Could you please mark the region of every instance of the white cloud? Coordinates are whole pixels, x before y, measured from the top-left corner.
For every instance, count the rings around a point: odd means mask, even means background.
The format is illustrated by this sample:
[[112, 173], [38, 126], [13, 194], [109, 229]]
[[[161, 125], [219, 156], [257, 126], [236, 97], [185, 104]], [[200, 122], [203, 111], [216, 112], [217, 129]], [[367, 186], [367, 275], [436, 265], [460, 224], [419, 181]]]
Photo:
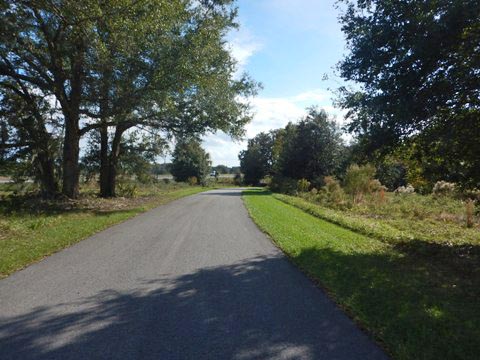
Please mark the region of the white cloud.
[[[287, 97], [275, 97], [269, 98], [261, 97], [255, 98], [251, 101], [252, 107], [255, 113], [253, 121], [246, 126], [247, 138], [251, 138], [259, 133], [283, 127], [290, 122], [296, 122], [304, 116], [306, 107], [316, 105], [326, 110], [328, 114], [332, 115], [340, 125], [344, 123], [344, 111], [333, 107], [330, 98], [330, 93], [322, 89], [314, 89], [302, 93]], [[238, 154], [241, 150], [246, 148], [246, 140], [239, 142], [233, 142], [228, 136], [223, 133], [208, 135], [204, 137], [204, 146], [211, 156], [214, 165], [223, 164], [230, 166], [237, 166], [239, 163], [238, 158]]]
[[255, 38], [252, 34], [246, 27], [242, 26], [239, 30], [234, 31], [230, 34], [227, 46], [229, 49], [233, 57], [237, 62], [237, 73], [241, 73], [243, 72], [248, 61], [254, 54], [261, 50], [263, 46], [259, 39]]

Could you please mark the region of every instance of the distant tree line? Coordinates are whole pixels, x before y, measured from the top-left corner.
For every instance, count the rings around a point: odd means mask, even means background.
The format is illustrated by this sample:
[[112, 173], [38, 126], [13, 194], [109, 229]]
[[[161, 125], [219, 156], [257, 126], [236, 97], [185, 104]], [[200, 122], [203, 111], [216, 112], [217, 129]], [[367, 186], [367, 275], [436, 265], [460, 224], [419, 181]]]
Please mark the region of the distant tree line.
[[261, 133], [248, 141], [247, 149], [239, 154], [241, 169], [244, 176], [244, 183], [252, 185], [256, 185], [267, 176], [273, 178], [274, 185], [287, 187], [292, 183], [296, 183], [296, 180], [307, 179], [315, 186], [319, 187], [324, 185], [324, 176], [331, 176], [342, 177], [346, 169], [350, 156], [350, 149], [341, 138], [341, 132], [333, 119], [329, 118], [328, 114], [323, 110], [314, 107], [307, 110], [308, 114], [297, 123], [289, 123], [285, 128], [273, 130], [268, 133]]
[[[166, 139], [181, 140], [220, 130], [234, 137], [242, 136], [245, 124], [251, 120], [249, 103], [242, 100], [256, 93], [257, 84], [246, 76], [235, 78], [236, 64], [225, 44], [225, 33], [237, 26], [234, 0], [174, 0], [168, 1], [154, 0], [130, 1], [116, 0], [52, 1], [28, 1], [6, 0], [0, 3], [0, 165], [2, 172], [20, 172], [37, 180], [45, 197], [54, 197], [60, 193], [69, 198], [78, 197], [80, 170], [99, 172], [100, 194], [105, 197], [115, 196], [117, 172], [137, 172], [129, 165], [146, 166], [144, 160], [163, 152]], [[80, 144], [87, 144], [82, 160]]]

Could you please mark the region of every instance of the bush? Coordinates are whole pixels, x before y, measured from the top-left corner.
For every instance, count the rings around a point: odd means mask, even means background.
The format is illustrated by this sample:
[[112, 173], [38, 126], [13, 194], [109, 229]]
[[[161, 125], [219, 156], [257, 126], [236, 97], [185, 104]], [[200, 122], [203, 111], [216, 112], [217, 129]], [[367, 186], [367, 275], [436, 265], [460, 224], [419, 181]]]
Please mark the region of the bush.
[[456, 185], [453, 183], [448, 182], [444, 181], [437, 181], [434, 186], [432, 190], [433, 195], [442, 196], [453, 195], [456, 189]]
[[168, 178], [164, 178], [163, 180], [164, 184], [168, 185], [169, 183], [170, 185], [171, 180]]
[[240, 173], [236, 173], [238, 174], [235, 174], [234, 180], [234, 184], [238, 186], [241, 186], [243, 183], [243, 179], [241, 174]]
[[376, 176], [382, 184], [386, 186], [388, 190], [392, 191], [398, 187], [407, 185], [406, 177], [407, 173], [407, 169], [402, 163], [393, 161], [386, 161], [379, 165], [376, 172]]
[[261, 185], [267, 186], [267, 187], [271, 185], [272, 179], [273, 178], [269, 175], [268, 175], [264, 177], [261, 182]]
[[194, 186], [198, 184], [198, 180], [196, 176], [190, 176], [192, 177], [188, 177], [187, 182], [190, 186]]
[[301, 178], [303, 179], [298, 180], [297, 185], [297, 191], [302, 192], [308, 192], [309, 189], [311, 184], [307, 179]]
[[355, 164], [350, 166], [347, 170], [345, 177], [345, 191], [349, 194], [353, 196], [354, 202], [360, 202], [365, 194], [368, 194], [374, 191], [374, 189], [381, 185], [379, 181], [374, 181], [375, 169], [372, 165], [359, 166]]
[[135, 183], [123, 182], [118, 182], [117, 187], [117, 192], [118, 196], [122, 197], [131, 198], [135, 197], [137, 194], [137, 186]]
[[345, 193], [340, 184], [338, 180], [331, 176], [324, 177], [325, 186], [321, 190], [319, 200], [326, 205], [336, 207], [340, 207], [346, 204], [345, 197]]
[[271, 191], [276, 192], [294, 195], [297, 191], [297, 180], [286, 177], [280, 176], [274, 176], [272, 179], [270, 187]]

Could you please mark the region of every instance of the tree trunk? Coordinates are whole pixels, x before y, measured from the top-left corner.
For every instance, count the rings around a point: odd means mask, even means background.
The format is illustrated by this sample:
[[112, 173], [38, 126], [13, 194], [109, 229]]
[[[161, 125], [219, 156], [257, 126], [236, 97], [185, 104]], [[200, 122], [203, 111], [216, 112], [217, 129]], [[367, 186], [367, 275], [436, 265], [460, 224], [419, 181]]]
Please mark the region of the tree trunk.
[[79, 194], [79, 142], [80, 138], [79, 133], [79, 116], [78, 115], [73, 115], [65, 116], [65, 133], [63, 151], [63, 182], [62, 193], [66, 196], [73, 199], [77, 198]]
[[100, 135], [101, 139], [100, 140], [100, 196], [106, 198], [111, 196], [109, 189], [109, 172], [110, 165], [109, 167], [108, 144], [108, 126], [104, 126], [100, 128]]
[[54, 166], [54, 162], [52, 158], [49, 154], [42, 151], [38, 154], [39, 166], [40, 178], [42, 197], [49, 199], [57, 196], [59, 192], [58, 185], [55, 175]]
[[108, 187], [108, 191], [109, 197], [115, 197], [116, 195], [116, 178], [117, 172], [116, 163], [116, 159], [111, 158], [111, 162], [110, 162], [108, 170], [109, 170], [108, 175], [108, 183], [107, 181]]
[[80, 131], [79, 127], [80, 115], [80, 106], [82, 98], [84, 75], [85, 39], [80, 36], [76, 41], [75, 51], [70, 54], [71, 67], [70, 80], [70, 89], [68, 99], [65, 95], [65, 85], [60, 79], [64, 76], [60, 76], [57, 80], [58, 81], [56, 98], [60, 101], [65, 119], [65, 131], [63, 151], [63, 186], [62, 191], [65, 196], [74, 199], [78, 197], [79, 193], [79, 151]]
[[109, 183], [110, 192], [112, 197], [116, 196], [116, 178], [117, 174], [118, 158], [120, 154], [120, 145], [123, 134], [127, 127], [120, 125], [118, 125], [116, 129], [114, 137], [112, 143], [112, 147], [110, 156]]
[[117, 125], [112, 143], [111, 152], [108, 161], [108, 175], [106, 183], [105, 193], [105, 197], [116, 197], [116, 178], [117, 174], [118, 158], [120, 154], [120, 147], [122, 136], [127, 127], [123, 125]]

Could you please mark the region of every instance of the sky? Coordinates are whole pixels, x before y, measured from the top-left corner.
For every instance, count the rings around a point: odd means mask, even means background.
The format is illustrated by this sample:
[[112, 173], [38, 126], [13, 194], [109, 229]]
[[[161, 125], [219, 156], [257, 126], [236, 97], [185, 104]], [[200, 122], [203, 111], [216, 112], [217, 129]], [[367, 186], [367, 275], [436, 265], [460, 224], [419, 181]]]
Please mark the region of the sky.
[[[340, 86], [341, 82], [334, 74], [334, 67], [344, 53], [345, 42], [337, 19], [339, 12], [334, 6], [335, 0], [238, 0], [240, 30], [230, 33], [228, 39], [232, 54], [237, 60], [240, 73], [244, 71], [251, 75], [255, 80], [262, 83], [263, 89], [251, 102], [254, 114], [253, 120], [246, 128], [246, 138], [251, 138], [260, 132], [283, 127], [290, 121], [298, 121], [305, 113], [306, 107], [316, 105], [323, 108], [341, 124], [343, 123], [342, 111], [334, 108], [332, 102], [334, 95], [332, 91]], [[209, 152], [214, 165], [239, 166], [238, 153], [246, 147], [246, 140], [234, 142], [226, 134], [219, 133], [205, 136], [203, 146]]]

